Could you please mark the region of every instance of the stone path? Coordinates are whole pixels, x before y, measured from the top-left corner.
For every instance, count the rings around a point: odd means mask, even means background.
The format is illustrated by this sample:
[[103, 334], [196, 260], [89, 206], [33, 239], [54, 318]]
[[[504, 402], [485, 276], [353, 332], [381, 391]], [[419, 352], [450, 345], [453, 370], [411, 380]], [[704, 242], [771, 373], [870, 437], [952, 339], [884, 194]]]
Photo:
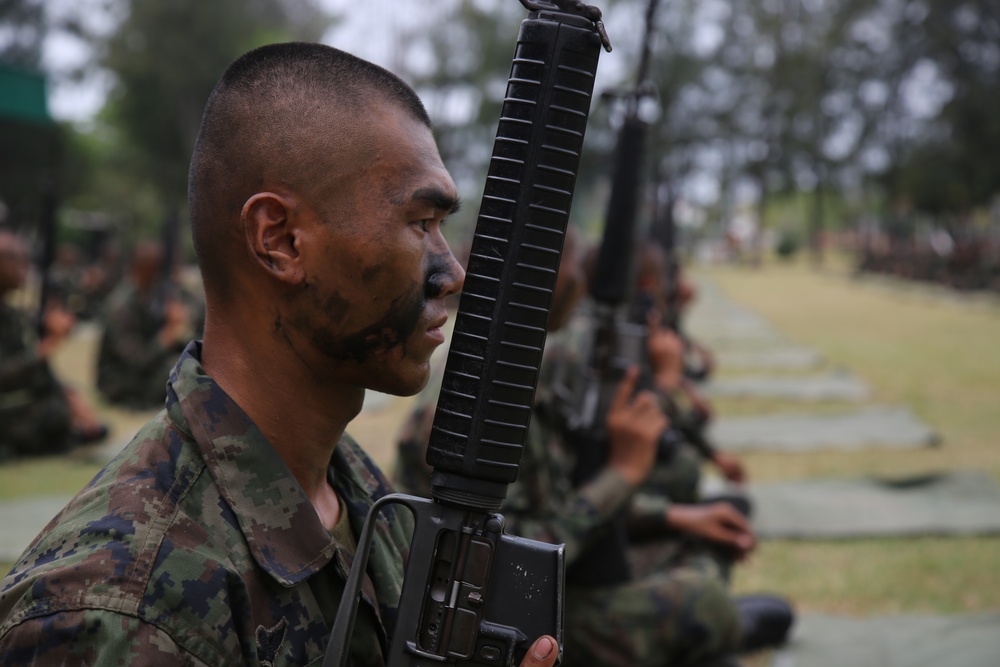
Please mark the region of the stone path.
[[833, 400], [860, 401], [868, 400], [871, 394], [870, 388], [860, 379], [848, 373], [842, 372], [835, 372], [819, 375], [796, 377], [772, 376], [748, 376], [714, 379], [703, 385], [704, 393], [710, 397], [748, 397], [784, 400], [802, 402], [813, 402]]
[[852, 479], [815, 479], [752, 485], [749, 492], [754, 504], [754, 528], [761, 538], [847, 539], [884, 536], [907, 537], [930, 535], [973, 535], [1000, 534], [1000, 485], [988, 474], [975, 471], [960, 471], [920, 477], [889, 480], [872, 478]]
[[740, 370], [813, 370], [823, 365], [823, 357], [816, 351], [806, 348], [789, 347], [784, 347], [754, 351], [723, 351], [716, 355], [718, 363], [722, 368]]
[[59, 512], [72, 496], [65, 496], [38, 497], [0, 503], [0, 555], [0, 562], [14, 562], [46, 524]]
[[912, 412], [904, 408], [867, 407], [841, 414], [818, 414], [782, 413], [740, 417], [721, 418], [709, 426], [709, 439], [727, 451], [751, 451], [755, 450], [801, 452], [827, 449], [910, 448], [937, 445], [940, 437], [929, 427], [914, 416]]
[[939, 436], [906, 407], [868, 405], [872, 392], [864, 381], [846, 370], [827, 368], [819, 352], [786, 339], [763, 318], [731, 300], [713, 281], [702, 278], [698, 284], [699, 297], [686, 322], [688, 333], [715, 350], [721, 375], [704, 384], [704, 391], [709, 396], [737, 399], [746, 398], [784, 401], [793, 404], [839, 401], [844, 403], [844, 410], [837, 414], [772, 414], [747, 417], [721, 417], [712, 425], [710, 435], [720, 446], [737, 451], [758, 450], [790, 452], [878, 447], [921, 447], [937, 443]]
[[1000, 614], [984, 613], [947, 616], [907, 615], [861, 619], [827, 615], [805, 614], [798, 619], [791, 643], [773, 655], [772, 667], [943, 667], [986, 667], [1000, 664]]

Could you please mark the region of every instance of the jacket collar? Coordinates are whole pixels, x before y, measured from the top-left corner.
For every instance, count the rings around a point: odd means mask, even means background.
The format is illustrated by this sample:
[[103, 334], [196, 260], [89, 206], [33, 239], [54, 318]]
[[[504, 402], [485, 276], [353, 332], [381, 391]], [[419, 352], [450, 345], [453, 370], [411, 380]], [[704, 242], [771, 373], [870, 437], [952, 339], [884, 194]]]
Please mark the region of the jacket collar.
[[325, 566], [333, 557], [337, 547], [301, 487], [277, 452], [248, 416], [206, 372], [201, 364], [201, 343], [196, 341], [188, 345], [171, 375], [168, 385], [167, 409], [171, 419], [193, 437], [221, 494], [234, 513], [258, 565], [284, 586], [293, 586], [303, 581]]

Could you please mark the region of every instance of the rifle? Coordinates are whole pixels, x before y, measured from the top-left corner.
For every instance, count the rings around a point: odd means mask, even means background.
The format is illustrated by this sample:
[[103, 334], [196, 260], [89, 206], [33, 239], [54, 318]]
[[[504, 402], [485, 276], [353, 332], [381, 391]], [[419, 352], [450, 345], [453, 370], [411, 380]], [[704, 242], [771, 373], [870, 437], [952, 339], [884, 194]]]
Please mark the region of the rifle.
[[[608, 443], [605, 420], [613, 395], [625, 370], [637, 360], [645, 357], [645, 327], [628, 322], [624, 316], [632, 278], [632, 258], [636, 236], [637, 214], [648, 124], [638, 115], [641, 99], [648, 94], [647, 76], [650, 57], [653, 19], [658, 0], [649, 0], [645, 18], [645, 33], [635, 89], [617, 94], [625, 98], [626, 112], [617, 138], [612, 185], [596, 267], [589, 285], [593, 306], [593, 323], [588, 364], [572, 391], [574, 395], [567, 417], [570, 444], [577, 457], [572, 479], [575, 485], [583, 484], [600, 472], [608, 461]], [[582, 586], [615, 585], [631, 578], [626, 556], [627, 538], [624, 516], [619, 515], [611, 521], [608, 535], [592, 544], [567, 568], [567, 581]], [[660, 445], [672, 449], [674, 440], [669, 429]]]
[[50, 175], [43, 175], [40, 185], [41, 196], [40, 227], [42, 246], [38, 269], [41, 278], [38, 307], [35, 324], [37, 335], [41, 338], [46, 335], [45, 317], [49, 302], [52, 297], [53, 287], [50, 269], [55, 259], [57, 240], [57, 215], [58, 199], [54, 177]]
[[[690, 343], [684, 336], [681, 328], [680, 283], [680, 260], [677, 252], [676, 235], [676, 226], [673, 214], [673, 199], [668, 190], [667, 200], [655, 216], [650, 229], [649, 240], [658, 245], [663, 252], [664, 260], [664, 302], [661, 323], [681, 337], [685, 349]], [[683, 410], [672, 400], [667, 411], [672, 424], [686, 442], [694, 447], [704, 459], [710, 459], [714, 456], [716, 449], [706, 436], [707, 416], [694, 409]], [[689, 376], [697, 375], [689, 371], [687, 354], [685, 356], [685, 375]], [[636, 309], [641, 313], [643, 308]]]
[[504, 535], [500, 506], [519, 469], [546, 332], [546, 325], [566, 230], [601, 45], [610, 50], [599, 10], [574, 0], [520, 1], [531, 12], [521, 25], [469, 261], [426, 459], [432, 469], [432, 500], [394, 493], [375, 502], [359, 536], [358, 549], [332, 631], [324, 667], [345, 664], [376, 516], [387, 504], [401, 504], [413, 513], [416, 523], [387, 662], [390, 666], [454, 664], [510, 665], [521, 659], [535, 638], [547, 633], [562, 641], [563, 547]]

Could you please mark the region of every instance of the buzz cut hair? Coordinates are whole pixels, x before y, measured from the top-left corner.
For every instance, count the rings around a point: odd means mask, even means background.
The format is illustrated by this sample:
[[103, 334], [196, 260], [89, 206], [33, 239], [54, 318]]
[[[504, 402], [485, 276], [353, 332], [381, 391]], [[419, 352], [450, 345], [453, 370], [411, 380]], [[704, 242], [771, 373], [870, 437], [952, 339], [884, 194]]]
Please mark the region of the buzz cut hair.
[[430, 129], [432, 125], [426, 109], [413, 89], [396, 75], [379, 66], [338, 49], [317, 43], [290, 42], [264, 46], [245, 53], [227, 68], [208, 99], [189, 169], [188, 192], [193, 241], [206, 287], [223, 287], [227, 281], [228, 248], [238, 232], [233, 225], [246, 201], [269, 176], [294, 186], [308, 187], [317, 181], [322, 165], [316, 164], [315, 156], [337, 161], [353, 142], [364, 141], [367, 112], [379, 105], [393, 104]]

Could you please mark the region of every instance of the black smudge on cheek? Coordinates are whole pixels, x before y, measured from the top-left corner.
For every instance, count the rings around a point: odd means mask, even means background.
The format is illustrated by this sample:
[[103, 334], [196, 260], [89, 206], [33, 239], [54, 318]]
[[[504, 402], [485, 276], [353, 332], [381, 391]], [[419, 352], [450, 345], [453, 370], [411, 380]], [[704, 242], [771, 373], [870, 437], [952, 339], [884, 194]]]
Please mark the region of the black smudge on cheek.
[[374, 323], [356, 332], [339, 339], [327, 329], [315, 329], [313, 338], [318, 347], [334, 358], [343, 361], [365, 362], [374, 355], [403, 345], [416, 329], [426, 308], [426, 301], [423, 296], [421, 286], [413, 285], [407, 293], [393, 300], [386, 314]]
[[[329, 356], [340, 361], [353, 361], [361, 364], [376, 354], [386, 352], [400, 346], [405, 347], [406, 342], [416, 330], [426, 309], [427, 301], [439, 297], [446, 287], [447, 283], [453, 280], [452, 269], [453, 264], [450, 252], [432, 254], [427, 262], [423, 284], [413, 283], [406, 292], [392, 301], [386, 313], [374, 323], [358, 331], [343, 337], [336, 336], [328, 327], [316, 325], [310, 327], [314, 344]], [[316, 306], [339, 323], [351, 305], [335, 291], [315, 300]]]

